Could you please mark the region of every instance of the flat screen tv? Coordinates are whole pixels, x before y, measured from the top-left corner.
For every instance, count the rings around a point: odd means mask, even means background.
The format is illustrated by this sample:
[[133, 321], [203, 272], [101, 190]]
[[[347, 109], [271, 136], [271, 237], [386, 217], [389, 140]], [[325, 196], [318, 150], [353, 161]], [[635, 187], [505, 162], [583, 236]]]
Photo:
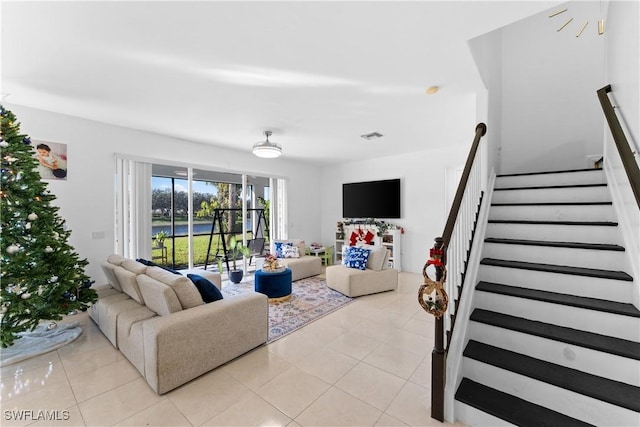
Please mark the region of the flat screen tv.
[[347, 183], [343, 184], [343, 218], [401, 218], [401, 203], [400, 178], [396, 179], [351, 183]]

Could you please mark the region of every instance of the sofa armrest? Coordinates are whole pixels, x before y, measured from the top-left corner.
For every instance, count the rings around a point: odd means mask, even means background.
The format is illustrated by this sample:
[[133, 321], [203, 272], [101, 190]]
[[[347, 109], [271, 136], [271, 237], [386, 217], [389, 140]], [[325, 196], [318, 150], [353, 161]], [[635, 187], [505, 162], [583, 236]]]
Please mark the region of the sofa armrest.
[[266, 342], [268, 338], [268, 298], [263, 294], [252, 292], [226, 297], [222, 300], [145, 321], [143, 327], [145, 366], [145, 377], [150, 386], [159, 394], [165, 393]]

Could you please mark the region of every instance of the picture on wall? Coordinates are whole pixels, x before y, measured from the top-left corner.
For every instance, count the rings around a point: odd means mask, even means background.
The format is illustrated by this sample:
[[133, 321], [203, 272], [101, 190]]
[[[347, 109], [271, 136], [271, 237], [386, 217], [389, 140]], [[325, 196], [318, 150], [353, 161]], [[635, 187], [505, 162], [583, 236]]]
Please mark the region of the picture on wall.
[[66, 180], [68, 168], [67, 149], [67, 144], [32, 140], [32, 145], [34, 148], [34, 155], [38, 162], [38, 170], [42, 179], [55, 180]]

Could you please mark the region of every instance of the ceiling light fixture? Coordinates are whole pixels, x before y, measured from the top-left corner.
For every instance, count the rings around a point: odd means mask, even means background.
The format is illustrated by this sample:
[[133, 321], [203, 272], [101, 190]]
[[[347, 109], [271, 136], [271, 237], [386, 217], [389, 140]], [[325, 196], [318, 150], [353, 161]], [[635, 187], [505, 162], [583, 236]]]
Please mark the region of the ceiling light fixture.
[[431, 86], [426, 89], [426, 94], [431, 95], [436, 93], [439, 91], [439, 87], [436, 85], [432, 86]]
[[255, 143], [252, 150], [253, 154], [259, 157], [264, 158], [275, 158], [279, 157], [282, 153], [282, 147], [278, 144], [269, 141], [269, 137], [273, 133], [270, 131], [264, 131], [264, 135], [266, 136], [266, 141], [260, 142]]

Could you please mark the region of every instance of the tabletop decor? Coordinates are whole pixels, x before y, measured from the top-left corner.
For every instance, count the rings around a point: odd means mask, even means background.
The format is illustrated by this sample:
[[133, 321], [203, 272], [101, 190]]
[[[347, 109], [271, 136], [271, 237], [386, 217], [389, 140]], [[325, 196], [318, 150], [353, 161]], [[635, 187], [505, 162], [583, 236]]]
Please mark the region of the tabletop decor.
[[266, 256], [262, 267], [262, 271], [267, 272], [275, 273], [276, 272], [281, 272], [285, 270], [285, 267], [281, 267], [276, 256], [272, 254], [270, 254]]

